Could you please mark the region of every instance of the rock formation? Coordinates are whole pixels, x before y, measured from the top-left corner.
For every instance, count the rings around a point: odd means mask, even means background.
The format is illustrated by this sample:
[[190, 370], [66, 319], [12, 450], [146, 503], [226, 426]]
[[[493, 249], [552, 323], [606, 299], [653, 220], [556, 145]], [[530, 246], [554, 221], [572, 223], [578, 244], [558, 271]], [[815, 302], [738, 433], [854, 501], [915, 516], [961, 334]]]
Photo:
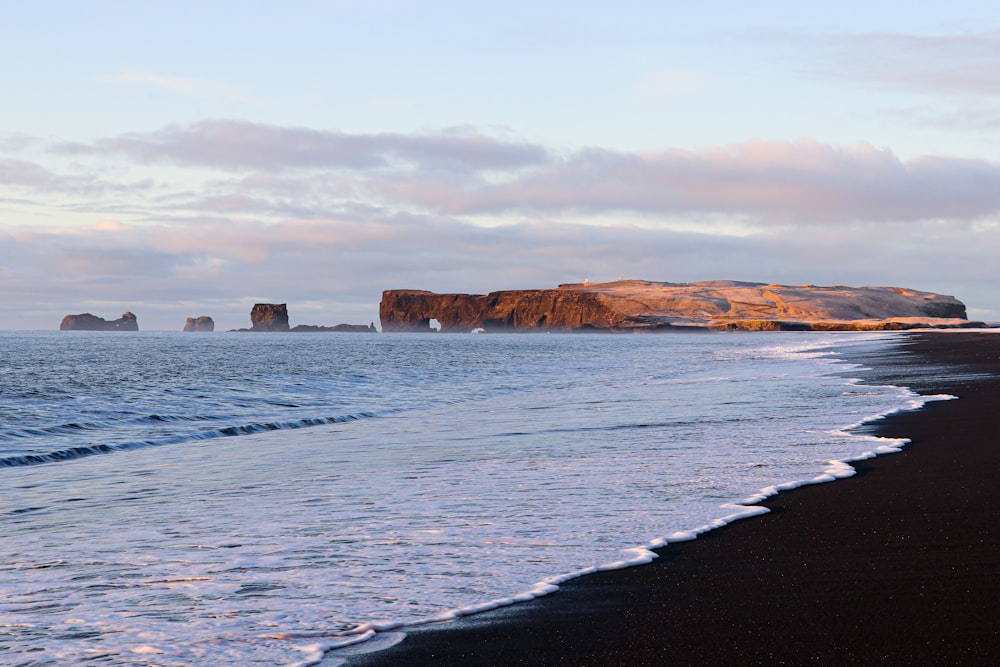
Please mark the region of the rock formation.
[[60, 330], [111, 331], [138, 331], [137, 318], [132, 312], [125, 312], [118, 320], [108, 321], [89, 313], [65, 316], [60, 325]]
[[657, 331], [707, 329], [786, 330], [875, 330], [983, 325], [967, 321], [965, 306], [954, 297], [896, 287], [788, 286], [728, 281], [675, 283], [623, 280], [606, 283], [565, 284], [553, 289], [500, 291], [485, 295], [463, 294], [439, 294], [417, 290], [386, 290], [383, 295], [379, 310], [383, 331], [431, 331], [430, 319], [438, 320], [442, 332], [466, 332], [479, 328], [490, 331]]
[[213, 332], [215, 327], [214, 320], [208, 316], [200, 316], [196, 318], [187, 318], [183, 330], [185, 332]]
[[251, 312], [252, 331], [275, 332], [286, 332], [290, 330], [287, 308], [287, 304], [259, 304], [254, 305]]

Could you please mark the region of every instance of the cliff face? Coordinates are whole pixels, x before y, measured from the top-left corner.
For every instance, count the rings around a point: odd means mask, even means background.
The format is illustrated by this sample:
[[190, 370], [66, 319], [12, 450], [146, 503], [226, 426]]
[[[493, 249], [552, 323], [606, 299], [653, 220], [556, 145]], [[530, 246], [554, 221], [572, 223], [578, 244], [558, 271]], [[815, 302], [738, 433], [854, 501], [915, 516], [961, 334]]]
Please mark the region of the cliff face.
[[920, 326], [967, 326], [965, 305], [953, 297], [895, 287], [848, 287], [788, 286], [726, 281], [691, 283], [662, 283], [632, 280], [595, 284], [566, 284], [554, 289], [503, 291], [484, 295], [462, 294], [439, 294], [416, 290], [385, 290], [379, 310], [383, 331], [430, 331], [430, 319], [438, 320], [442, 331], [470, 331], [479, 327], [488, 331], [634, 331], [694, 328], [771, 330], [776, 329], [810, 330], [896, 329]]
[[383, 331], [429, 331], [431, 318], [441, 323], [441, 331], [470, 331], [478, 327], [492, 331], [603, 329], [612, 329], [623, 324], [626, 317], [601, 301], [592, 293], [560, 290], [506, 291], [486, 295], [438, 294], [423, 291], [391, 290], [384, 292], [380, 308], [380, 318]]
[[252, 331], [277, 332], [286, 332], [290, 330], [287, 308], [287, 304], [255, 304], [252, 309], [251, 313]]
[[108, 321], [88, 313], [73, 315], [66, 315], [61, 322], [60, 330], [112, 331], [138, 331], [137, 318], [132, 312], [125, 312], [118, 320]]

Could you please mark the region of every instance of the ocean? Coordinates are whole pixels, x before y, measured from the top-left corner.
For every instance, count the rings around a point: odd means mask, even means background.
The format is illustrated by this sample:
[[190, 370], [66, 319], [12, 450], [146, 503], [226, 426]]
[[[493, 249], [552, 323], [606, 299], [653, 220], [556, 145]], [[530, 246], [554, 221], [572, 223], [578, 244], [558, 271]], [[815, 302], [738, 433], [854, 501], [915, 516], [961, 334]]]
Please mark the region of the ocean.
[[652, 549], [765, 510], [748, 504], [782, 489], [852, 474], [848, 461], [894, 450], [902, 444], [850, 431], [861, 423], [924, 401], [905, 388], [860, 385], [839, 352], [894, 346], [897, 334], [763, 333], [647, 335], [125, 333], [0, 331], [0, 664], [25, 666], [102, 665], [336, 665], [341, 645], [364, 651], [401, 637], [407, 624], [442, 620], [551, 592], [562, 580], [591, 570], [648, 563]]

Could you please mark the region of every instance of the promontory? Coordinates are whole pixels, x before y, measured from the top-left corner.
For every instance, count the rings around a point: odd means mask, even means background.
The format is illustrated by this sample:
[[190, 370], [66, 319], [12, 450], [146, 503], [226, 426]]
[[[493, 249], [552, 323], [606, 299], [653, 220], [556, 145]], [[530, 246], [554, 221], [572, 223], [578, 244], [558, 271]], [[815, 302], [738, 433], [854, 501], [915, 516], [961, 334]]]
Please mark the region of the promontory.
[[621, 280], [612, 282], [560, 284], [557, 288], [501, 291], [484, 294], [440, 294], [419, 290], [384, 290], [379, 310], [383, 332], [432, 331], [431, 320], [436, 320], [441, 332], [466, 332], [477, 330], [492, 332], [654, 332], [718, 329], [761, 330], [892, 330], [929, 327], [938, 328], [983, 326], [982, 322], [969, 322], [964, 304], [952, 296], [897, 287], [793, 286], [720, 280], [689, 283], [654, 282], [642, 280]]

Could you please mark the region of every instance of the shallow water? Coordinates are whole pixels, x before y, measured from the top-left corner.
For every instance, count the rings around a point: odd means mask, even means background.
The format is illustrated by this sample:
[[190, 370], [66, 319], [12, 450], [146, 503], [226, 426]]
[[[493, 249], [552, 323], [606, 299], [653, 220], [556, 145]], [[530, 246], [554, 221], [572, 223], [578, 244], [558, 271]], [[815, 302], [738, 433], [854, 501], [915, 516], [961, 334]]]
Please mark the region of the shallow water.
[[547, 590], [562, 574], [649, 558], [647, 549], [746, 510], [731, 506], [772, 485], [822, 476], [834, 460], [851, 458], [885, 444], [841, 430], [869, 417], [916, 404], [914, 395], [900, 388], [854, 386], [829, 354], [829, 346], [886, 346], [894, 339], [886, 334], [739, 334], [658, 336], [56, 333], [2, 332], [0, 347], [0, 664], [247, 665], [310, 664], [330, 647], [373, 625], [386, 628]]

